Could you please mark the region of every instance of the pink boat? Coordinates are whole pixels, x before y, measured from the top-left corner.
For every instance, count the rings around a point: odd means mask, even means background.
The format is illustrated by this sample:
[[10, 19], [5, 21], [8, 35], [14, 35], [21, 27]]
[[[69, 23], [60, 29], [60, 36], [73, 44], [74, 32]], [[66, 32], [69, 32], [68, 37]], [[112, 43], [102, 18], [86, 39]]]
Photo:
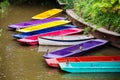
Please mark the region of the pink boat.
[[62, 36], [71, 34], [78, 33], [83, 31], [83, 29], [74, 28], [71, 28], [67, 29], [57, 31], [51, 32], [50, 32], [42, 34], [34, 35], [36, 36], [31, 36], [26, 38], [18, 39], [17, 41], [31, 45], [37, 45], [38, 43], [38, 37], [47, 36]]

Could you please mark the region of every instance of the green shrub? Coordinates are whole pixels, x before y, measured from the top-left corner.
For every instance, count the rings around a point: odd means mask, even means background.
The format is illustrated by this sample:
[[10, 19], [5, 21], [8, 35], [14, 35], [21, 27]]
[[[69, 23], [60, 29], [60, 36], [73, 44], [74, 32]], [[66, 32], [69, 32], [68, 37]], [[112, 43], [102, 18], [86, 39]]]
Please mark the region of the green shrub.
[[66, 3], [66, 5], [65, 9], [73, 8], [74, 6], [74, 1], [76, 0], [59, 0], [63, 3]]
[[91, 22], [95, 24], [99, 27], [103, 27], [108, 29], [109, 30], [110, 30], [120, 33], [120, 17], [119, 19], [120, 15], [120, 0], [77, 0], [77, 1], [74, 6], [74, 8], [77, 14], [85, 19], [86, 21]]
[[66, 0], [59, 0], [63, 3], [66, 3]]
[[7, 10], [9, 5], [9, 4], [8, 0], [4, 0], [0, 2], [0, 15], [1, 17], [3, 13], [4, 15]]

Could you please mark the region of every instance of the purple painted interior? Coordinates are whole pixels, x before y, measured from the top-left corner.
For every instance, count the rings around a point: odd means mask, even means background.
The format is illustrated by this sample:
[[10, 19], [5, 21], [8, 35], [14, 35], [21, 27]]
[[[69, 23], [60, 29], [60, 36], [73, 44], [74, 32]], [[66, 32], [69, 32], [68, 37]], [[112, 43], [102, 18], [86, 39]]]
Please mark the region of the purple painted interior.
[[82, 53], [86, 52], [93, 49], [101, 46], [107, 43], [108, 41], [100, 39], [92, 39], [94, 40], [90, 40], [79, 44], [68, 47], [63, 49], [52, 52], [47, 54], [47, 56], [45, 53], [44, 57], [47, 58], [60, 58], [70, 56], [68, 57], [75, 56], [82, 55]]
[[8, 26], [11, 28], [23, 28], [36, 25], [45, 23], [58, 20], [65, 20], [67, 18], [61, 17], [56, 17], [52, 18], [49, 18], [41, 20], [36, 20], [25, 22], [20, 23], [11, 25]]
[[86, 49], [90, 48], [89, 49], [93, 47], [102, 43], [103, 42], [93, 41], [89, 41], [87, 42], [73, 46], [60, 50], [53, 52], [50, 54], [61, 55], [65, 55], [75, 52], [81, 52], [82, 50], [80, 48], [81, 45], [85, 51]]

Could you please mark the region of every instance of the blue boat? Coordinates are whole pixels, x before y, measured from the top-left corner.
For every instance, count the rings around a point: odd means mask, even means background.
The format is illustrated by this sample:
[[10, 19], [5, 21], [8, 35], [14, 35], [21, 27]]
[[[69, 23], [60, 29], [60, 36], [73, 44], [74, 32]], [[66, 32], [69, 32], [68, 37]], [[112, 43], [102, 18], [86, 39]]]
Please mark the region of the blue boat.
[[119, 61], [117, 62], [107, 61], [109, 62], [105, 61], [107, 62], [69, 62], [59, 63], [61, 69], [67, 72], [73, 73], [77, 73], [92, 72], [120, 72], [120, 62]]
[[22, 33], [20, 34], [16, 34], [12, 36], [15, 38], [24, 38], [28, 37], [39, 34], [43, 34], [49, 32], [55, 31], [62, 30], [70, 28], [76, 28], [78, 26], [70, 25], [61, 25], [63, 26], [59, 26], [48, 28], [43, 29], [35, 31]]

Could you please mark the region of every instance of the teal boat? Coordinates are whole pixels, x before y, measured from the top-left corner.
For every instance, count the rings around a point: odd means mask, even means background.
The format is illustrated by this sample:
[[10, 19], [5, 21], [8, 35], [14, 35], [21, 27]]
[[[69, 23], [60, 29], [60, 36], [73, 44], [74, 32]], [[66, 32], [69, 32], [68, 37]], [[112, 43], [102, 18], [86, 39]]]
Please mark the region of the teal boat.
[[120, 62], [119, 61], [117, 62], [111, 62], [113, 61], [109, 62], [105, 61], [107, 62], [68, 62], [70, 61], [63, 63], [59, 63], [61, 69], [64, 71], [72, 73], [77, 73], [92, 72], [120, 72]]

